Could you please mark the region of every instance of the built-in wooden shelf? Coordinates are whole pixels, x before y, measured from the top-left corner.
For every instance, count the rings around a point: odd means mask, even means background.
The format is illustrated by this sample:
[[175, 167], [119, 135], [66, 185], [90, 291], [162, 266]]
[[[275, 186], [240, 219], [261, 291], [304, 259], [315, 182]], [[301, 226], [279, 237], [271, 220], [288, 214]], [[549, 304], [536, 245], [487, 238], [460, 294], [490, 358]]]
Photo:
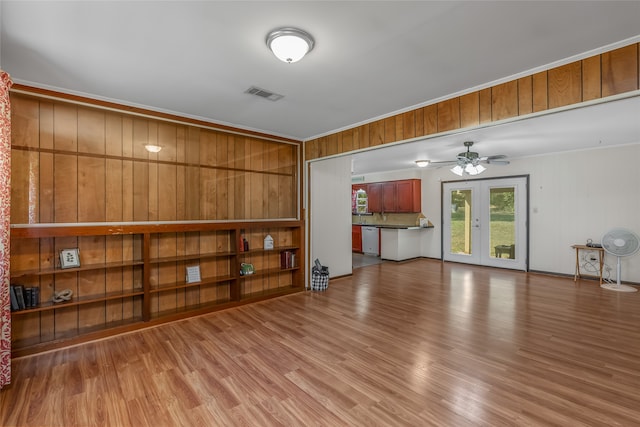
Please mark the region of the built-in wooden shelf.
[[[12, 250], [12, 265], [11, 284], [40, 288], [41, 303], [36, 307], [13, 311], [13, 352], [22, 355], [32, 353], [138, 328], [303, 290], [304, 270], [298, 265], [292, 268], [259, 268], [250, 276], [240, 275], [242, 262], [251, 262], [258, 266], [281, 265], [281, 254], [288, 251], [296, 254], [296, 265], [303, 260], [302, 246], [303, 222], [295, 220], [248, 222], [208, 222], [148, 224], [58, 225], [54, 224], [16, 225], [11, 227]], [[81, 267], [63, 269], [50, 266], [51, 260], [57, 259], [59, 248], [69, 247], [69, 237], [78, 239]], [[197, 263], [205, 276], [198, 282], [185, 282], [186, 267]], [[74, 293], [70, 301], [52, 303], [53, 292], [71, 288]], [[118, 261], [82, 264], [82, 253], [91, 253], [91, 258], [122, 259]], [[263, 239], [269, 233], [276, 243], [273, 249], [262, 249]], [[245, 238], [254, 249], [239, 252], [239, 240]], [[30, 268], [39, 262], [43, 263], [43, 268]], [[163, 256], [151, 256], [152, 252]]]

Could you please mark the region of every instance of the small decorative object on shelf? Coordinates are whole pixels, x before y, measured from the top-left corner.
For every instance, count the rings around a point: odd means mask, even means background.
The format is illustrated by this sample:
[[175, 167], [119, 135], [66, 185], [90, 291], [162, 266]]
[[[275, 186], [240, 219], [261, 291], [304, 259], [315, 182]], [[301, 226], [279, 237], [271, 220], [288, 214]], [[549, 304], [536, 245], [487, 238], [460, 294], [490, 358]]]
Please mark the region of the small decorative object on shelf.
[[243, 276], [250, 275], [255, 273], [255, 270], [253, 264], [249, 263], [241, 263], [240, 275]]
[[196, 283], [201, 281], [200, 265], [196, 265], [194, 266], [190, 266], [186, 267], [186, 283]]
[[70, 301], [74, 292], [70, 289], [65, 289], [63, 290], [58, 292], [54, 292], [52, 299], [53, 303], [58, 303], [68, 301]]
[[60, 251], [60, 255], [61, 267], [62, 269], [71, 268], [75, 268], [80, 267], [80, 263], [79, 250], [78, 248], [74, 248], [70, 249], [64, 249]]
[[273, 250], [274, 248], [274, 241], [272, 237], [268, 234], [264, 239], [264, 249], [267, 250]]

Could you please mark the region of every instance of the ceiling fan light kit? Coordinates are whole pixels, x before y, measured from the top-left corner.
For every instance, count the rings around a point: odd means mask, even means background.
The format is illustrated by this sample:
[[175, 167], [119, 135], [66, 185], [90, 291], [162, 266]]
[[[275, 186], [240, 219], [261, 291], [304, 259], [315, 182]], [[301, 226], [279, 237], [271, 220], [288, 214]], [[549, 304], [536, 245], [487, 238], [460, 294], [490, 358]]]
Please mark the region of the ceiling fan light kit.
[[297, 62], [313, 49], [315, 42], [312, 36], [308, 33], [300, 29], [291, 27], [285, 27], [271, 31], [266, 38], [266, 43], [269, 48], [277, 58], [284, 62], [291, 63]]

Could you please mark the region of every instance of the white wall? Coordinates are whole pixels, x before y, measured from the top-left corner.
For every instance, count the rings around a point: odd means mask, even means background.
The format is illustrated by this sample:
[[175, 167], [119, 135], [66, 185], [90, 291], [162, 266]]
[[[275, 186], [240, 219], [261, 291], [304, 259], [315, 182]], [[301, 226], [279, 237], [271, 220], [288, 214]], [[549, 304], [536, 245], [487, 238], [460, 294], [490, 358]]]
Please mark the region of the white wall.
[[310, 180], [311, 188], [309, 212], [310, 224], [310, 257], [311, 265], [317, 257], [324, 265], [329, 267], [331, 277], [346, 275], [352, 273], [351, 210], [351, 156], [342, 157], [311, 162]]
[[[529, 266], [531, 270], [573, 275], [575, 266], [575, 253], [570, 245], [586, 243], [588, 237], [598, 242], [606, 231], [614, 227], [625, 227], [640, 235], [640, 143], [621, 147], [565, 153], [514, 160], [507, 166], [489, 166], [482, 178], [526, 174], [530, 175], [530, 199], [529, 203], [530, 233], [530, 255]], [[432, 233], [424, 233], [422, 242], [422, 256], [437, 258], [441, 257], [441, 181], [452, 181], [458, 178], [445, 167], [422, 171], [422, 190], [423, 212], [436, 226]], [[622, 280], [640, 283], [640, 252], [633, 256], [622, 259]], [[615, 279], [616, 269], [616, 258], [608, 254], [604, 260], [611, 269], [611, 277]]]

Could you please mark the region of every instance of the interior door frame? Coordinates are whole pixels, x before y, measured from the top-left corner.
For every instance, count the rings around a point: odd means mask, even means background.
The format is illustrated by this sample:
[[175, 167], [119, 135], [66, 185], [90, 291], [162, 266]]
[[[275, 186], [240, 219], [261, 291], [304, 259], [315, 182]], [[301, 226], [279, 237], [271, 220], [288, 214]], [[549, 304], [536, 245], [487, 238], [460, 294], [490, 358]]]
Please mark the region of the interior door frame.
[[[459, 180], [441, 181], [441, 198], [440, 202], [441, 212], [441, 257], [441, 261], [445, 262], [445, 249], [444, 245], [445, 233], [445, 215], [447, 214], [444, 210], [446, 193], [445, 195], [445, 185], [454, 184], [475, 183], [481, 181], [495, 181], [507, 179], [525, 179], [525, 202], [526, 206], [522, 209], [525, 223], [524, 228], [524, 237], [526, 241], [524, 249], [524, 271], [529, 271], [529, 262], [530, 220], [529, 216], [530, 194], [530, 174], [516, 175], [492, 177]], [[486, 265], [500, 268], [508, 268], [510, 267], [495, 265]], [[480, 263], [474, 265], [485, 265]]]

